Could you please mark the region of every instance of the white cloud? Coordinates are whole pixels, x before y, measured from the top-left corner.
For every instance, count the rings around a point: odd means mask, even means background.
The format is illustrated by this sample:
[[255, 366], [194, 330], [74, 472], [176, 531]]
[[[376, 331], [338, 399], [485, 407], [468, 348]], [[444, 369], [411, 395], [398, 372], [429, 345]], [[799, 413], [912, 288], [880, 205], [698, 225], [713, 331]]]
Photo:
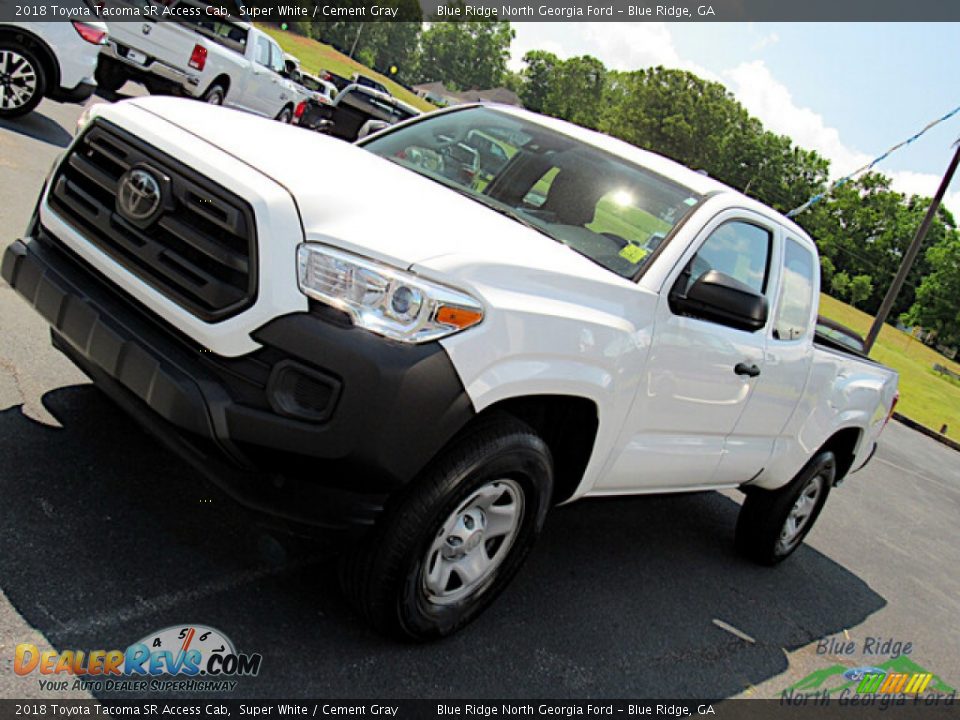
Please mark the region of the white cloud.
[[767, 47], [775, 44], [779, 42], [780, 38], [776, 31], [762, 37], [751, 46], [752, 50], [757, 52]]

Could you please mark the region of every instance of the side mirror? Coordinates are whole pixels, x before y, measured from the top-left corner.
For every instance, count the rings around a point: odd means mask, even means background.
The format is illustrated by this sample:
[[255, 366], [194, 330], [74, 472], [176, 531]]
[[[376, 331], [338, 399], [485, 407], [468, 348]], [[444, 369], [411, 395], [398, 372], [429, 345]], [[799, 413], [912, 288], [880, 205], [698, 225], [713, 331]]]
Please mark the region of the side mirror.
[[751, 332], [764, 328], [768, 315], [767, 299], [745, 284], [725, 274], [715, 270], [710, 270], [702, 275], [690, 286], [685, 296], [677, 294], [670, 298], [673, 309], [688, 315]]

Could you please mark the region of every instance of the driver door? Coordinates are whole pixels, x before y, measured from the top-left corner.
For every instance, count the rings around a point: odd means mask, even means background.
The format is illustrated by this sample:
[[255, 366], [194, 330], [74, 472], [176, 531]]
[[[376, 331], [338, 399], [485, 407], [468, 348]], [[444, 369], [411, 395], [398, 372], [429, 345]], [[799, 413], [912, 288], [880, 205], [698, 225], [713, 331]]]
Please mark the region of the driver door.
[[[763, 217], [741, 209], [720, 213], [707, 225], [670, 276], [661, 294], [648, 358], [638, 392], [617, 445], [621, 449], [595, 490], [614, 492], [626, 490], [663, 491], [687, 490], [744, 482], [760, 471], [770, 448], [739, 447], [732, 434], [752, 395], [757, 378], [737, 371], [763, 367], [766, 329], [752, 332], [681, 314], [671, 305], [671, 293], [682, 292], [707, 270], [718, 270], [746, 284], [769, 300], [776, 278], [771, 278], [777, 233], [775, 226]], [[722, 459], [730, 452], [724, 463], [724, 480], [718, 483], [715, 476]]]

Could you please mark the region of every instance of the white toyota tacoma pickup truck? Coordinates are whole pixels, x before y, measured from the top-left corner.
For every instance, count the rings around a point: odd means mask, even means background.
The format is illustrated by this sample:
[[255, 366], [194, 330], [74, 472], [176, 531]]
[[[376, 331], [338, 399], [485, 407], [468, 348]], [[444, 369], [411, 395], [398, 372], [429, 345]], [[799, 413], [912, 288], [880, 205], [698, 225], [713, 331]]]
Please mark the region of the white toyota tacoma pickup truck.
[[[780, 214], [701, 174], [609, 137], [513, 108], [464, 106], [415, 118], [353, 145], [211, 106], [169, 98], [145, 98], [91, 108], [76, 140], [51, 172], [26, 235], [5, 250], [1, 276], [51, 324], [52, 342], [134, 417], [245, 503], [293, 522], [364, 529], [342, 566], [344, 590], [375, 628], [419, 640], [450, 634], [477, 615], [508, 583], [535, 542], [551, 506], [586, 497], [739, 488], [746, 494], [735, 535], [737, 549], [758, 563], [775, 564], [794, 552], [818, 517], [832, 487], [869, 460], [896, 398], [895, 372], [814, 338], [820, 282], [816, 247], [803, 230]], [[450, 149], [479, 132], [509, 150], [509, 161], [492, 176], [470, 176]]]
[[[177, 95], [199, 99], [211, 104], [222, 105], [290, 123], [298, 104], [310, 95], [289, 77], [283, 51], [273, 39], [249, 23], [209, 14], [205, 3], [171, 2], [165, 4], [155, 0], [103, 0], [107, 5], [118, 10], [133, 7], [155, 11], [157, 16], [148, 15], [141, 21], [122, 20], [107, 23], [111, 37], [101, 52], [96, 76], [98, 85], [107, 91], [117, 91], [127, 80], [144, 84], [151, 93]], [[163, 18], [163, 10], [196, 13], [177, 20]]]

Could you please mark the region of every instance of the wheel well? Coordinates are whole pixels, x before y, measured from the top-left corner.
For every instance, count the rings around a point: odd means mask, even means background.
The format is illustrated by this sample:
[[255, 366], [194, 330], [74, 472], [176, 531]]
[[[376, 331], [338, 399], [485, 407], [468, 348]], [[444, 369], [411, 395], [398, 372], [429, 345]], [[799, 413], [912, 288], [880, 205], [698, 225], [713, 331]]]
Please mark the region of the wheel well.
[[60, 71], [59, 64], [55, 56], [45, 42], [32, 33], [21, 28], [0, 28], [0, 39], [12, 40], [18, 42], [35, 51], [41, 63], [48, 80], [45, 94], [52, 89], [56, 90], [60, 85]]
[[494, 412], [506, 412], [528, 424], [542, 437], [550, 449], [554, 460], [555, 482], [553, 502], [557, 504], [568, 499], [578, 487], [593, 451], [598, 429], [598, 407], [592, 400], [574, 396], [542, 395], [506, 399], [484, 409], [481, 416]]
[[230, 86], [230, 80], [229, 76], [225, 74], [216, 77], [208, 86], [204, 94], [205, 95], [216, 85], [220, 85], [223, 89], [225, 98], [228, 93]]
[[854, 461], [858, 444], [863, 432], [857, 428], [846, 428], [837, 432], [826, 441], [818, 452], [829, 451], [833, 452], [837, 462], [835, 483], [840, 482], [850, 470]]

